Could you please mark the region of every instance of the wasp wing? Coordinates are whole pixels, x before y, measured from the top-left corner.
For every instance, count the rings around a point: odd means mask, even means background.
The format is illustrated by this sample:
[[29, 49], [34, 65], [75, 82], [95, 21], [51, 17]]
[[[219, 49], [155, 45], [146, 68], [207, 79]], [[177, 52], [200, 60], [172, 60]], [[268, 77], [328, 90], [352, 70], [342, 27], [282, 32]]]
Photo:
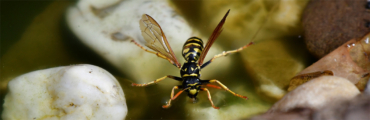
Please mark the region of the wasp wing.
[[181, 65], [178, 61], [167, 40], [165, 35], [162, 30], [159, 24], [150, 16], [146, 14], [143, 14], [141, 19], [140, 22], [140, 27], [142, 34], [143, 37], [145, 41], [145, 45], [151, 49], [159, 53], [169, 59], [171, 63], [173, 63], [176, 67], [180, 68], [182, 66]]
[[208, 51], [216, 39], [220, 34], [222, 31], [222, 27], [225, 22], [226, 18], [228, 15], [230, 10], [229, 9], [223, 18], [213, 32], [211, 36], [207, 42], [205, 47], [202, 53], [198, 62], [198, 65], [201, 66], [203, 64], [204, 60], [204, 59], [206, 56], [208, 52]]

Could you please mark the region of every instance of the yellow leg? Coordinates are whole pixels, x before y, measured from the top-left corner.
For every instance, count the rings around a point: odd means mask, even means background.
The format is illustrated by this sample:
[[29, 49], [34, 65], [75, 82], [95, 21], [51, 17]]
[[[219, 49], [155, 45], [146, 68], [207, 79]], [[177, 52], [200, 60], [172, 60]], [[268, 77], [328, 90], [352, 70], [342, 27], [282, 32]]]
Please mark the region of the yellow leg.
[[213, 83], [217, 83], [224, 89], [232, 94], [236, 96], [244, 99], [249, 99], [245, 96], [244, 96], [237, 94], [236, 93], [232, 91], [220, 82], [219, 81], [214, 79], [215, 80], [211, 80], [208, 82]]
[[210, 61], [211, 63], [214, 59], [225, 56], [229, 54], [234, 53], [241, 51], [246, 48], [253, 44], [253, 42], [250, 42], [250, 43], [246, 45], [235, 50], [226, 51], [225, 53], [225, 51], [222, 53], [214, 56]]
[[132, 83], [132, 86], [144, 87], [152, 84], [157, 83], [163, 80], [168, 77], [171, 78], [174, 76], [166, 75], [168, 76], [165, 76], [161, 78], [155, 80], [148, 83], [140, 84]]
[[181, 66], [179, 66], [173, 61], [169, 58], [162, 54], [157, 52], [151, 51], [145, 48], [136, 42], [137, 41], [131, 40], [131, 42], [132, 42], [139, 47], [145, 51], [150, 53], [155, 54], [159, 57], [167, 60], [172, 64], [179, 68], [181, 68]]
[[207, 88], [201, 88], [202, 91], [207, 91], [208, 97], [209, 100], [211, 104], [214, 109], [219, 109], [219, 107], [216, 107], [213, 102], [209, 91]]
[[176, 95], [175, 97], [174, 94], [174, 90], [180, 88], [178, 86], [174, 86], [171, 93], [171, 97], [166, 105], [163, 105], [162, 108], [169, 108], [171, 104], [171, 101], [176, 99], [184, 90], [179, 91]]

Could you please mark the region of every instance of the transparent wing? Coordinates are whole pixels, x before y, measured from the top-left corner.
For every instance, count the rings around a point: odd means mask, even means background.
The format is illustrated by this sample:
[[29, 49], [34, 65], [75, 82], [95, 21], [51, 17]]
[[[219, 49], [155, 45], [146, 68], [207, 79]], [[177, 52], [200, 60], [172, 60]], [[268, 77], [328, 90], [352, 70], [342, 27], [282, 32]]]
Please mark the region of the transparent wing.
[[204, 60], [204, 59], [206, 56], [208, 52], [208, 51], [222, 31], [222, 27], [225, 22], [226, 18], [228, 15], [230, 10], [229, 9], [223, 18], [213, 32], [211, 36], [207, 42], [205, 47], [202, 53], [198, 62], [198, 65], [201, 66], [203, 64]]
[[172, 63], [179, 68], [181, 67], [181, 65], [178, 61], [169, 44], [164, 33], [163, 32], [159, 24], [150, 16], [146, 14], [143, 14], [141, 19], [140, 22], [140, 27], [142, 34], [142, 35], [145, 40], [145, 45], [151, 49], [163, 55], [170, 60], [171, 64]]

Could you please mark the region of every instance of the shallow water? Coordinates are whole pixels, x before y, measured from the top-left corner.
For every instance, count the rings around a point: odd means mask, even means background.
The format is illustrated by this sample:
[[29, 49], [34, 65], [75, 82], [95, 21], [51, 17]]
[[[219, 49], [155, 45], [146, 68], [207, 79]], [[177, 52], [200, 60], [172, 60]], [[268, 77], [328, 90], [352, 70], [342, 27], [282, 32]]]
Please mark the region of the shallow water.
[[[174, 82], [163, 82], [158, 84], [172, 84], [167, 87], [160, 87], [155, 85], [143, 88], [139, 87], [132, 87], [130, 78], [127, 78], [124, 73], [120, 73], [116, 68], [105, 61], [91, 50], [78, 41], [78, 39], [71, 33], [67, 27], [64, 15], [65, 10], [70, 5], [75, 3], [68, 1], [2, 1], [1, 8], [2, 13], [1, 16], [1, 56], [0, 83], [1, 103], [6, 93], [6, 85], [8, 81], [17, 76], [23, 74], [36, 70], [75, 64], [92, 64], [103, 68], [112, 73], [120, 82], [125, 94], [128, 106], [128, 115], [125, 119], [181, 119], [208, 118], [201, 115], [205, 108], [211, 108], [205, 93], [200, 93], [197, 103], [193, 104], [186, 95], [182, 95], [173, 101], [170, 109], [162, 109], [161, 107], [169, 99], [172, 86]], [[249, 97], [247, 101], [241, 99], [233, 96], [226, 91], [214, 89], [210, 90], [215, 105], [222, 108], [217, 112], [220, 114], [231, 114], [228, 112], [245, 112], [249, 115], [256, 114], [268, 109], [272, 105], [274, 100], [265, 97], [259, 93], [255, 86], [257, 84], [253, 79], [247, 69], [242, 57], [239, 55], [230, 55], [233, 64], [229, 68], [224, 70], [214, 77], [229, 87], [229, 88]], [[303, 46], [303, 40], [292, 36], [294, 35], [280, 35], [279, 39], [283, 38], [287, 41], [285, 46]], [[193, 19], [200, 19], [198, 15], [191, 19], [189, 13], [184, 12], [185, 18], [190, 19], [191, 25], [196, 25], [193, 21], [205, 21]], [[244, 109], [233, 111], [228, 106], [239, 105], [244, 105], [248, 109]], [[251, 41], [228, 43], [224, 48], [230, 48], [241, 43], [247, 43]], [[270, 37], [268, 31], [273, 29], [269, 28], [261, 36], [265, 36]], [[178, 2], [177, 5], [186, 10], [187, 3], [183, 7]], [[197, 27], [205, 31], [209, 27]], [[232, 35], [219, 36], [221, 39]], [[305, 66], [310, 62], [303, 61]], [[259, 109], [253, 113], [254, 108]], [[230, 33], [230, 30], [223, 33]], [[307, 53], [303, 48], [303, 53]], [[263, 37], [259, 37], [258, 39], [263, 39]], [[163, 75], [167, 75], [164, 71]], [[225, 41], [220, 42], [225, 44]], [[275, 66], [268, 66], [272, 68]]]

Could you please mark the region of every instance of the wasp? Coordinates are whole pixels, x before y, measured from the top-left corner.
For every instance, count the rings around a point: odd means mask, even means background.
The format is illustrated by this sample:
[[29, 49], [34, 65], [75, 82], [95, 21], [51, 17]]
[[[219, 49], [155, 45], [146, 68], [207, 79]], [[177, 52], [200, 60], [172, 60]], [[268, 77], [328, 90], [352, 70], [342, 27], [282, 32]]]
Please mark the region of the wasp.
[[[207, 53], [210, 48], [222, 31], [222, 26], [223, 26], [228, 15], [230, 10], [227, 11], [227, 12], [214, 30], [211, 36], [205, 45], [205, 48], [203, 42], [200, 38], [196, 37], [191, 37], [184, 43], [182, 51], [182, 55], [186, 60], [183, 65], [179, 63], [167, 40], [165, 35], [160, 26], [152, 17], [144, 13], [140, 21], [140, 27], [142, 35], [145, 40], [145, 45], [155, 51], [151, 51], [145, 48], [133, 40], [130, 40], [136, 45], [147, 52], [155, 54], [159, 57], [167, 60], [176, 67], [180, 69], [181, 77], [178, 77], [170, 75], [165, 76], [148, 83], [140, 84], [132, 83], [132, 86], [138, 86], [142, 87], [154, 84], [160, 82], [166, 78], [170, 78], [178, 81], [183, 83], [180, 85], [174, 86], [172, 90], [170, 99], [167, 104], [162, 106], [164, 108], [169, 108], [171, 104], [171, 101], [176, 99], [179, 95], [185, 91], [192, 100], [195, 101], [197, 96], [200, 91], [206, 91], [208, 95], [208, 98], [213, 108], [220, 109], [214, 105], [209, 91], [206, 87], [211, 87], [219, 89], [223, 88], [225, 90], [236, 96], [244, 99], [248, 99], [247, 97], [238, 94], [232, 91], [227, 87], [219, 81], [215, 79], [207, 80], [200, 80], [200, 71], [209, 64], [217, 58], [228, 55], [229, 54], [238, 52], [244, 49], [253, 44], [252, 42], [235, 50], [227, 51], [220, 54], [216, 55], [211, 59], [204, 63], [204, 58], [206, 57]], [[174, 90], [181, 89], [177, 94], [174, 94]], [[215, 85], [211, 85], [210, 83], [216, 83], [220, 86]]]

